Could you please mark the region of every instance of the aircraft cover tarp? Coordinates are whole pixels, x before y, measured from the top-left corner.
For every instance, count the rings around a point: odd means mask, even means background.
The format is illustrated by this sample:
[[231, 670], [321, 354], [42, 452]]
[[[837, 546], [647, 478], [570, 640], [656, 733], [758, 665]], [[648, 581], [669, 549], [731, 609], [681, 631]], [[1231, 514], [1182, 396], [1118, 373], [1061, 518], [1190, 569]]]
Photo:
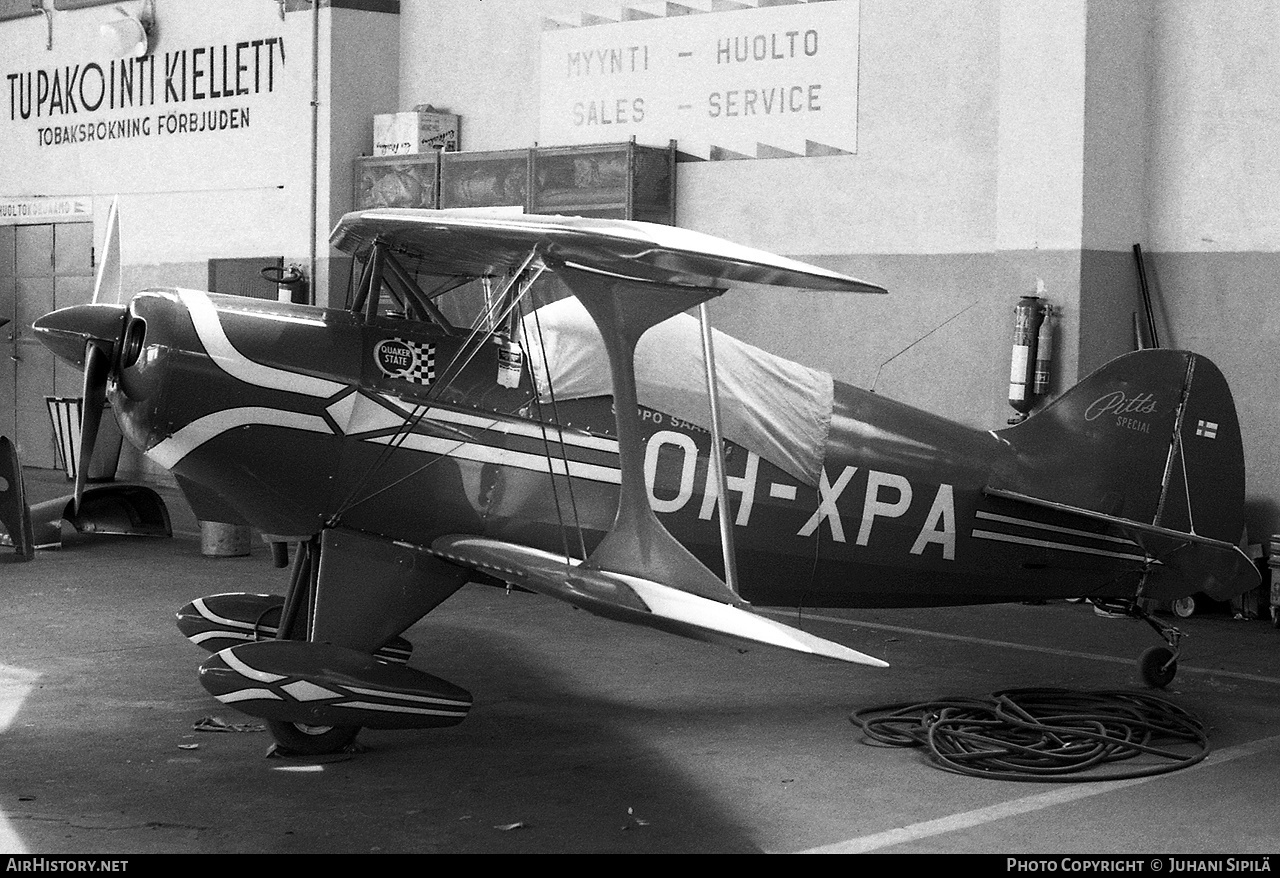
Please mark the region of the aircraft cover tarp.
[[[713, 343], [724, 437], [758, 454], [810, 486], [818, 485], [832, 412], [833, 384], [832, 375], [797, 364], [713, 330]], [[611, 377], [604, 343], [592, 319], [577, 299], [570, 297], [542, 307], [523, 319], [525, 350], [543, 402], [549, 401], [547, 367], [557, 400], [611, 395]], [[710, 417], [699, 321], [686, 314], [680, 314], [650, 329], [638, 343], [636, 361], [639, 404], [709, 429]], [[537, 344], [540, 325], [546, 353], [546, 368]]]

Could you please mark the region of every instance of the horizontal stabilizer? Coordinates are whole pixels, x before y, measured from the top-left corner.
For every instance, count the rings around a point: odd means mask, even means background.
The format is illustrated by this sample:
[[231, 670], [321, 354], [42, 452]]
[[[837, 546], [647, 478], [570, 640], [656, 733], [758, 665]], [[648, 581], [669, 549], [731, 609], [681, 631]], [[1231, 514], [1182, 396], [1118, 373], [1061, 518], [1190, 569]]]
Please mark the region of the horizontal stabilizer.
[[[1075, 515], [1112, 525], [1142, 547], [1161, 565], [1196, 580], [1192, 585], [1177, 592], [1178, 596], [1200, 590], [1216, 600], [1225, 600], [1258, 586], [1262, 580], [1257, 568], [1239, 546], [1222, 540], [1120, 517], [1006, 490], [986, 488], [987, 495]], [[1157, 571], [1156, 584], [1160, 579], [1161, 571]], [[1158, 593], [1151, 597], [1165, 597]]]
[[466, 535], [439, 537], [431, 547], [443, 559], [481, 570], [504, 581], [561, 600], [605, 618], [646, 626], [696, 639], [768, 645], [817, 656], [878, 667], [888, 667], [884, 661], [740, 608], [702, 597], [665, 584], [627, 574], [585, 567], [577, 560], [517, 544]]

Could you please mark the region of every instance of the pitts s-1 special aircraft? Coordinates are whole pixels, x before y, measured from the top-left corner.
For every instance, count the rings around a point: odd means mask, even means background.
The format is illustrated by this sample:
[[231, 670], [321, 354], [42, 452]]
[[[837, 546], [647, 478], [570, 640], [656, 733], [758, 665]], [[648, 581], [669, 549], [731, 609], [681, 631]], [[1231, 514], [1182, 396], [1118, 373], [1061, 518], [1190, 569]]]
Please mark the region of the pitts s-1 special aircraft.
[[201, 519], [250, 523], [277, 542], [299, 544], [286, 595], [221, 594], [197, 599], [178, 612], [180, 630], [214, 654], [199, 669], [202, 684], [221, 701], [266, 721], [283, 748], [314, 754], [344, 748], [362, 728], [446, 727], [464, 719], [473, 701], [467, 691], [407, 665], [411, 643], [399, 636], [469, 580], [494, 581], [546, 594], [605, 617], [705, 639], [764, 644], [877, 667], [885, 662], [754, 612], [754, 606], [859, 607], [952, 605], [1080, 596], [1122, 603], [1166, 638], [1140, 660], [1148, 681], [1167, 685], [1177, 667], [1178, 631], [1146, 614], [1137, 598], [1171, 600], [1202, 591], [1221, 600], [1259, 584], [1258, 571], [1240, 548], [1245, 469], [1235, 408], [1223, 374], [1202, 355], [1161, 349], [1130, 353], [1103, 367], [1021, 424], [994, 432], [971, 429], [841, 382], [709, 330], [703, 304], [738, 282], [867, 294], [885, 290], [837, 273], [679, 228], [592, 218], [389, 209], [349, 213], [331, 238], [360, 268], [346, 310], [173, 289], [148, 289], [121, 303], [98, 291], [93, 304], [54, 311], [34, 324], [41, 339], [59, 356], [86, 369], [82, 454], [89, 454], [107, 396], [128, 439], [173, 472]]

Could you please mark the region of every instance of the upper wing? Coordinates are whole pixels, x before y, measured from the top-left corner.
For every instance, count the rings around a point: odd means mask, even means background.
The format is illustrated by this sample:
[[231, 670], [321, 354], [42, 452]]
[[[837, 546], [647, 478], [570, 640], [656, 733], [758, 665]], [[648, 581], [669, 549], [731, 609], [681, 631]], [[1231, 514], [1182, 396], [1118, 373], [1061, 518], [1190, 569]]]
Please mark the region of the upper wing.
[[498, 276], [521, 265], [535, 247], [544, 259], [584, 268], [657, 283], [702, 286], [730, 281], [845, 292], [884, 293], [886, 289], [839, 273], [687, 229], [643, 222], [569, 216], [523, 215], [510, 216], [461, 211], [414, 209], [376, 209], [349, 213], [340, 220], [331, 236], [332, 245], [361, 258], [376, 239], [387, 244], [420, 272], [444, 275]]

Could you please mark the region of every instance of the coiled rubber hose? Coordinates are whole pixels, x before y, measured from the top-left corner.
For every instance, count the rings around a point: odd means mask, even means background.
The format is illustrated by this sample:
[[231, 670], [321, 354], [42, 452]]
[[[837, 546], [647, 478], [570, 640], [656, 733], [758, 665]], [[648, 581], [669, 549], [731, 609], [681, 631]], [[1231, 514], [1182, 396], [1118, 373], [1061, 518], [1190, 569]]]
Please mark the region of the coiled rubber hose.
[[[1144, 777], [1188, 767], [1206, 758], [1210, 745], [1200, 720], [1167, 700], [1143, 693], [1116, 691], [1083, 692], [1063, 689], [1012, 689], [995, 692], [987, 700], [961, 699], [896, 704], [856, 710], [848, 718], [874, 742], [901, 747], [926, 747], [931, 760], [940, 768], [965, 775], [1015, 781], [1073, 782]], [[1121, 768], [1115, 764], [1134, 759]]]

